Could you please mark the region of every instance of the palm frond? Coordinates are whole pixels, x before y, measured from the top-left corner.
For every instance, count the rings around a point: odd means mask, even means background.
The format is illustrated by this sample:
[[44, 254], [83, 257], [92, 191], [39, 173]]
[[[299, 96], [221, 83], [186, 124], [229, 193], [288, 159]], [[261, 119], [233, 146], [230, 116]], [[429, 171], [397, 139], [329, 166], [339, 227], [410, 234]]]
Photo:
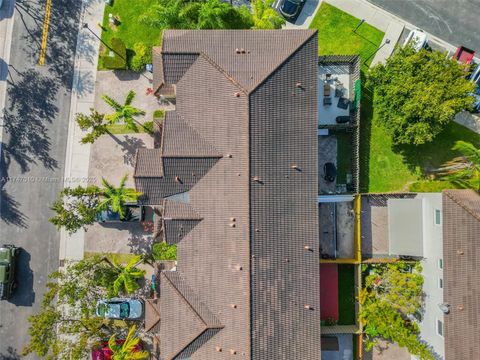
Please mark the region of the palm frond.
[[124, 106], [125, 105], [126, 106], [131, 104], [136, 95], [135, 91], [131, 90], [130, 90], [126, 97], [125, 102]]
[[101, 96], [101, 97], [107, 105], [108, 105], [118, 112], [122, 110], [123, 108], [116, 100], [109, 96], [105, 94]]

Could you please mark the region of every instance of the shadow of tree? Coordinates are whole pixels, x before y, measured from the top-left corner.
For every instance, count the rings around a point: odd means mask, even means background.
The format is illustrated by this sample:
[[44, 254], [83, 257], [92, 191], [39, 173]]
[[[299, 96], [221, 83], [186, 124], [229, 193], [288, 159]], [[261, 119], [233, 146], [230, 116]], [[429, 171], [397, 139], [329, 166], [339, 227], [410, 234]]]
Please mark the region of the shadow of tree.
[[10, 101], [9, 108], [5, 109], [4, 120], [4, 125], [7, 141], [4, 140], [4, 154], [7, 167], [13, 159], [18, 163], [23, 174], [30, 169], [29, 164], [39, 161], [47, 168], [52, 170], [58, 168], [57, 160], [53, 159], [49, 154], [51, 146], [46, 123], [51, 123], [57, 114], [58, 108], [54, 103], [58, 90], [58, 85], [55, 80], [45, 76], [32, 68], [22, 73], [18, 73], [20, 79], [15, 83], [11, 83], [7, 91]]
[[128, 242], [128, 246], [129, 246], [132, 253], [137, 254], [148, 254], [151, 252], [154, 241], [153, 236], [152, 236], [148, 234], [142, 234], [132, 233], [131, 237], [129, 237]]
[[362, 89], [361, 104], [360, 140], [360, 182], [359, 187], [361, 192], [369, 192], [369, 177], [370, 155], [371, 130], [373, 118], [373, 88], [367, 88], [365, 84], [366, 80], [366, 75], [362, 69], [361, 76]]
[[[8, 174], [3, 151], [1, 151], [0, 154], [0, 219], [8, 225], [15, 225], [23, 228], [27, 228], [27, 222], [28, 218], [19, 210], [19, 204], [4, 188], [8, 181]], [[6, 146], [2, 143], [0, 146], [2, 149]]]
[[17, 352], [18, 351], [10, 346], [8, 347], [7, 348], [7, 353], [0, 353], [0, 360], [20, 360], [21, 357], [20, 356]]

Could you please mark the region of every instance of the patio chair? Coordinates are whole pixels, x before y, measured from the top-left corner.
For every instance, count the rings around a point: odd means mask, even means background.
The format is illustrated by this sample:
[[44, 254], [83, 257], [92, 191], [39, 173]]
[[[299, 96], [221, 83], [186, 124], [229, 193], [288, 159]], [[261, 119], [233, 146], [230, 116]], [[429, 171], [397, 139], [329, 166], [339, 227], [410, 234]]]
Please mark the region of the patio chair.
[[336, 87], [335, 90], [335, 97], [343, 97], [343, 90], [345, 90], [341, 87]]
[[323, 105], [326, 106], [328, 106], [332, 104], [332, 100], [331, 97], [324, 97], [323, 101]]
[[343, 109], [348, 109], [349, 105], [350, 105], [350, 101], [349, 99], [344, 97], [340, 97], [338, 101], [337, 107]]
[[329, 84], [328, 83], [324, 83], [324, 96], [326, 97], [330, 97], [330, 91], [331, 89]]

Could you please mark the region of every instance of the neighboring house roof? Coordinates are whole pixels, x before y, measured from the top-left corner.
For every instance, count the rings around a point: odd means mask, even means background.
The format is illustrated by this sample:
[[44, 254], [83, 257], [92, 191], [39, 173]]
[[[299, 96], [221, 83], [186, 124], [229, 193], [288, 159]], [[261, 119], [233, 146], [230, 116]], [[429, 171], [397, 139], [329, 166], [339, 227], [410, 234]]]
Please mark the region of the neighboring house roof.
[[[168, 30], [163, 33], [163, 48], [154, 50], [154, 84], [162, 88], [176, 86], [176, 111], [166, 115], [160, 152], [139, 151], [137, 157], [138, 165], [135, 174], [136, 188], [144, 194], [143, 203], [160, 205], [167, 196], [166, 210], [176, 195], [185, 194], [181, 198], [201, 219], [179, 219], [197, 222], [193, 227], [183, 228], [177, 247], [177, 275], [194, 296], [183, 296], [184, 301], [179, 301], [178, 284], [166, 272], [162, 277], [160, 293], [162, 306], [161, 334], [161, 359], [232, 359], [234, 354], [240, 359], [271, 360], [318, 359], [320, 355], [319, 266], [317, 184], [317, 64], [318, 60], [316, 30], [251, 31], [200, 31]], [[222, 326], [208, 326], [193, 314], [199, 307], [208, 309]], [[144, 169], [149, 162], [155, 166], [162, 166], [162, 170]], [[173, 228], [174, 235], [178, 236], [178, 228]]]
[[464, 359], [480, 359], [480, 333], [477, 328], [480, 320], [480, 196], [472, 190], [445, 190], [443, 194], [443, 233], [444, 243], [443, 247], [444, 265], [444, 302], [450, 305], [450, 313], [444, 316], [445, 360]]
[[145, 331], [159, 332], [160, 312], [160, 299], [146, 299], [145, 306]]

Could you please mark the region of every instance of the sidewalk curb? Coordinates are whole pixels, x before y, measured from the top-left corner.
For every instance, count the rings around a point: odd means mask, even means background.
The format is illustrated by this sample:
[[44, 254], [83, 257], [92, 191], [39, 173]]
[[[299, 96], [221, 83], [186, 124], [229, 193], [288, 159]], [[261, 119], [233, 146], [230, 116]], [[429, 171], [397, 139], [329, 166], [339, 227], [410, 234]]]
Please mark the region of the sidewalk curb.
[[[69, 118], [64, 177], [64, 187], [71, 187], [85, 184], [84, 180], [88, 177], [88, 160], [85, 164], [85, 157], [89, 159], [90, 148], [90, 144], [80, 145], [79, 141], [82, 137], [82, 133], [75, 121], [75, 117], [76, 113], [85, 111], [85, 108], [93, 107], [93, 101], [95, 90], [95, 85], [98, 53], [96, 53], [92, 64], [82, 57], [81, 50], [83, 43], [88, 41], [89, 36], [93, 40], [98, 52], [99, 40], [87, 33], [83, 26], [84, 22], [91, 26], [95, 26], [99, 19], [91, 19], [90, 24], [87, 20], [89, 6], [92, 5], [92, 0], [83, 0], [75, 54], [73, 79], [71, 93], [71, 102]], [[84, 238], [85, 230], [81, 229], [70, 236], [63, 228], [60, 233], [59, 260], [79, 260], [83, 258]], [[82, 74], [86, 74], [89, 72], [93, 73], [93, 89], [87, 94], [82, 94], [77, 91], [79, 84], [82, 80]], [[101, 11], [102, 18], [105, 4], [101, 2], [98, 10]], [[83, 162], [77, 158], [79, 154], [83, 156]]]
[[15, 12], [15, 0], [8, 1], [9, 6], [8, 11], [9, 13], [11, 9], [12, 14], [11, 17], [4, 20], [6, 23], [6, 30], [2, 53], [1, 57], [6, 65], [6, 69], [1, 69], [6, 71], [5, 80], [0, 82], [0, 157], [2, 152], [4, 121], [4, 112], [6, 101], [7, 80], [8, 76], [8, 70], [10, 62], [10, 57], [12, 37], [13, 31]]

